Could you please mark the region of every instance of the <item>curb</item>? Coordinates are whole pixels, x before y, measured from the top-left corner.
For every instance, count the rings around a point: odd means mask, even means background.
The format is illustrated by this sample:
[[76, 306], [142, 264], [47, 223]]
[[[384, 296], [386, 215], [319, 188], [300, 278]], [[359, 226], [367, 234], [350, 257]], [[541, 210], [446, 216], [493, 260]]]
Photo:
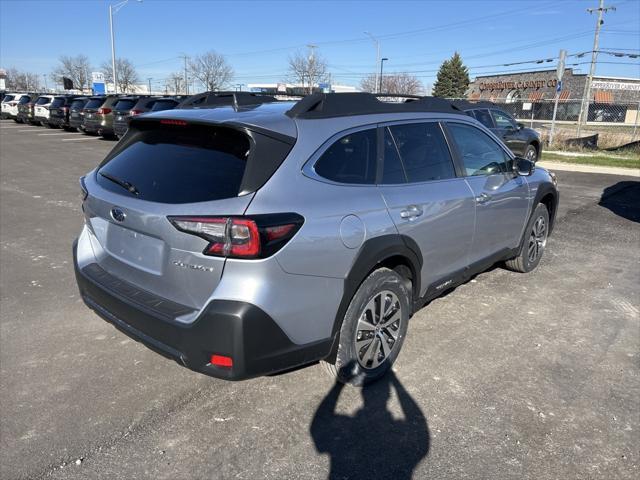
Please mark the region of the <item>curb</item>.
[[536, 165], [538, 165], [549, 170], [570, 171], [588, 173], [607, 174], [640, 177], [640, 169], [634, 168], [612, 167], [598, 166], [575, 164], [545, 160], [537, 162]]

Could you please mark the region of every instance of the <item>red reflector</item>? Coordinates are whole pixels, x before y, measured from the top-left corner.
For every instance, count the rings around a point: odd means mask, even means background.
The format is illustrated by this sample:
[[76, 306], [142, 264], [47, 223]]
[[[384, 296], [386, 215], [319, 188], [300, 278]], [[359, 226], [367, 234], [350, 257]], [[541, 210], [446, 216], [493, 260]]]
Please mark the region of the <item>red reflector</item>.
[[233, 365], [233, 361], [231, 357], [214, 354], [212, 354], [211, 357], [210, 362], [212, 365], [224, 367], [232, 367]]
[[169, 125], [184, 126], [188, 125], [186, 121], [169, 119], [163, 119], [159, 121], [162, 124]]
[[135, 110], [135, 109], [130, 111], [130, 115], [133, 116], [143, 113], [143, 111], [141, 110]]
[[285, 225], [266, 227], [265, 230], [268, 241], [276, 240], [286, 236], [297, 226], [294, 224], [287, 224]]

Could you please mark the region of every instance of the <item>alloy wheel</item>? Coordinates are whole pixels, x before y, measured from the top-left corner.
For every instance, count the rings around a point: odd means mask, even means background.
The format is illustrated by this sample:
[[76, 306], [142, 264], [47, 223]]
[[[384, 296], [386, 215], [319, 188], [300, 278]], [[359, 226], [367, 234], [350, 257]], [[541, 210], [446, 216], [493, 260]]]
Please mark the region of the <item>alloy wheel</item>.
[[529, 239], [528, 246], [528, 259], [529, 263], [534, 263], [541, 255], [547, 240], [547, 230], [546, 221], [543, 216], [539, 216], [534, 223]]
[[376, 294], [366, 305], [358, 321], [356, 330], [355, 343], [356, 353], [359, 364], [366, 369], [374, 369], [381, 365], [390, 355], [398, 341], [402, 319], [402, 308], [397, 296], [393, 292], [386, 290]]

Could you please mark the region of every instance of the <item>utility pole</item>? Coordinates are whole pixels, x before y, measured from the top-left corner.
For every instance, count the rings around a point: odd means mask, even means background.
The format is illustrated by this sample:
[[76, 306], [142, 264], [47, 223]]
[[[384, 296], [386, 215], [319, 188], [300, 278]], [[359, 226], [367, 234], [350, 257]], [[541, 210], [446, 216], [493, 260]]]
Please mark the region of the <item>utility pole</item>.
[[45, 87], [45, 91], [48, 91], [47, 81], [46, 74], [41, 75], [43, 76]]
[[[380, 62], [380, 41], [369, 32], [364, 32], [365, 34], [366, 35], [370, 37], [374, 43], [376, 47], [376, 60], [375, 85], [374, 90], [378, 90], [377, 89], [379, 83], [379, 79], [377, 71], [377, 67]], [[380, 93], [382, 92], [376, 91], [376, 93]]]
[[588, 120], [588, 114], [592, 83], [595, 70], [598, 53], [599, 37], [600, 32], [603, 21], [603, 14], [608, 12], [610, 10], [614, 11], [617, 9], [614, 6], [604, 7], [604, 0], [599, 0], [599, 8], [590, 8], [586, 10], [591, 14], [596, 11], [598, 12], [598, 16], [596, 26], [591, 60], [590, 71], [585, 84], [577, 128], [577, 137], [580, 137], [582, 124]]
[[148, 93], [151, 94], [151, 83], [152, 77], [149, 77], [147, 78], [148, 82]]

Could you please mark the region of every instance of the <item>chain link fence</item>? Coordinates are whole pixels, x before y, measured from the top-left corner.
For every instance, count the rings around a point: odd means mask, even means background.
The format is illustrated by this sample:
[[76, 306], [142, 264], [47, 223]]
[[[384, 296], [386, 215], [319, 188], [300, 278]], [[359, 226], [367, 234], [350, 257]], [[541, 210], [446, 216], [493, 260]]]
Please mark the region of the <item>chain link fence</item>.
[[[625, 147], [640, 150], [640, 145], [628, 145], [640, 141], [640, 102], [626, 104], [589, 102], [587, 115], [579, 129], [578, 124], [582, 102], [581, 99], [560, 99], [558, 103], [556, 114], [552, 148], [575, 147], [610, 149]], [[516, 118], [519, 122], [540, 132], [544, 142], [548, 143], [553, 118], [554, 100], [544, 100], [534, 101], [503, 99], [492, 99], [493, 103]]]

